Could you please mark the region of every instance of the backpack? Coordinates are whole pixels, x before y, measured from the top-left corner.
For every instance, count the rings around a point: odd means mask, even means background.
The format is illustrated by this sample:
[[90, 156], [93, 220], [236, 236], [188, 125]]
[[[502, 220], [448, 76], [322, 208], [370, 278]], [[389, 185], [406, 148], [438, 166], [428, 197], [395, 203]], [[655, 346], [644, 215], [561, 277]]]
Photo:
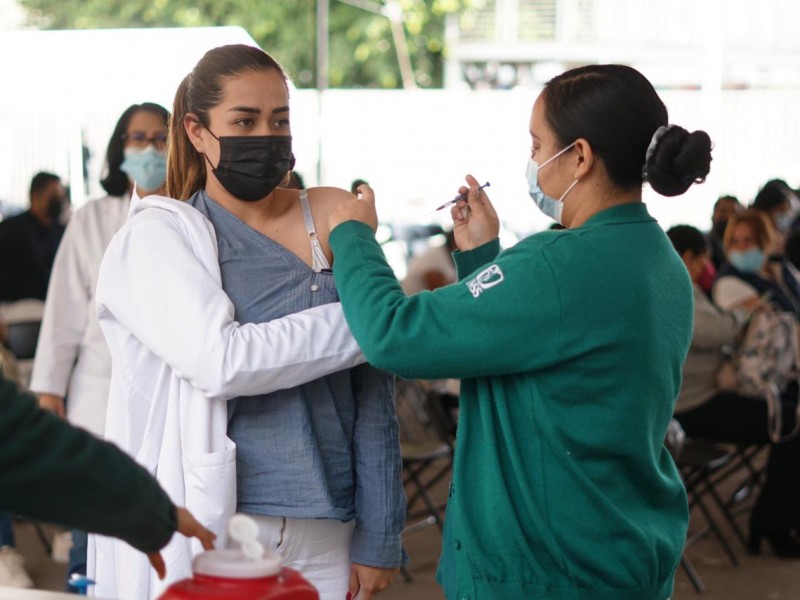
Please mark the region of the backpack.
[[768, 404], [768, 432], [772, 443], [785, 442], [795, 437], [800, 430], [800, 401], [798, 404], [794, 429], [785, 436], [781, 436], [782, 422], [781, 394], [793, 380], [797, 380], [800, 373], [800, 341], [797, 318], [794, 314], [768, 307], [755, 310], [737, 339], [732, 359], [724, 364], [717, 376], [719, 386], [723, 389], [733, 391], [743, 395], [765, 398]]

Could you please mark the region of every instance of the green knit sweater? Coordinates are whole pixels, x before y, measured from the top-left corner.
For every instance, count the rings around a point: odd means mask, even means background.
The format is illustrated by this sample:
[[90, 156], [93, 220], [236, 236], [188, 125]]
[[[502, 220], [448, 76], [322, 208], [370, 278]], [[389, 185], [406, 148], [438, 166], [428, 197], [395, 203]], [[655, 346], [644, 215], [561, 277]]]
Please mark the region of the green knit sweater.
[[153, 477], [118, 448], [68, 424], [51, 413], [41, 410], [33, 397], [19, 393], [13, 383], [0, 378], [0, 502], [0, 508], [21, 515], [70, 527], [121, 538], [142, 552], [154, 552], [167, 544], [177, 527], [175, 507]]
[[329, 237], [335, 256], [334, 275], [349, 325], [371, 364], [409, 378], [462, 378], [457, 448], [438, 578], [448, 599], [659, 600], [670, 596], [686, 533], [688, 513], [684, 487], [663, 442], [681, 382], [681, 369], [692, 335], [692, 289], [687, 272], [663, 232], [641, 202], [606, 209], [575, 230], [551, 231], [531, 236], [499, 255], [497, 242], [457, 255], [460, 283], [406, 298], [367, 225], [351, 221], [338, 226]]

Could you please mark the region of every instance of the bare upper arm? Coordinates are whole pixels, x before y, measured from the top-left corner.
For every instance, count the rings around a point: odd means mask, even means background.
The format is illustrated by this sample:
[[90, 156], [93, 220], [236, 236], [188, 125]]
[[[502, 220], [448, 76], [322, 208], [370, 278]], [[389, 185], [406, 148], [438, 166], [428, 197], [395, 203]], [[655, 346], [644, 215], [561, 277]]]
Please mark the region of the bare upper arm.
[[352, 199], [353, 195], [348, 191], [340, 188], [332, 187], [314, 187], [307, 190], [310, 205], [317, 235], [324, 247], [327, 249], [329, 235], [330, 231], [328, 225], [328, 217], [331, 211], [341, 202], [347, 199]]

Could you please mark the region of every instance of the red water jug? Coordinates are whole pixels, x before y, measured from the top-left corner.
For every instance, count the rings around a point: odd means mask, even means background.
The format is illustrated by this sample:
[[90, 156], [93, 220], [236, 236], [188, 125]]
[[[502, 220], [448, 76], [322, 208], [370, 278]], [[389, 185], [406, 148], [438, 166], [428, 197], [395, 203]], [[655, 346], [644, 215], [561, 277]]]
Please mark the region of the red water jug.
[[222, 549], [207, 551], [197, 556], [193, 563], [193, 577], [172, 584], [158, 600], [319, 600], [318, 592], [299, 572], [281, 566], [280, 557], [271, 556], [255, 560], [245, 557], [240, 550]]

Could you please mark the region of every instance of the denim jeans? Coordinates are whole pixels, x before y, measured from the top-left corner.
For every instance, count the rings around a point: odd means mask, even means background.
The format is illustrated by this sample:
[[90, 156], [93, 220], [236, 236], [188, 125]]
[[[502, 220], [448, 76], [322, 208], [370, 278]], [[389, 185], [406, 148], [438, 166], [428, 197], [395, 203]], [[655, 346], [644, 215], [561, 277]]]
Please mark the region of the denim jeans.
[[86, 575], [87, 567], [87, 551], [88, 535], [86, 531], [72, 530], [72, 546], [69, 552], [69, 560], [67, 570], [67, 591], [74, 594], [80, 594], [79, 590], [69, 585], [69, 579], [74, 574]]
[[10, 513], [0, 512], [0, 547], [7, 546], [15, 547], [15, 541], [13, 527], [12, 517]]

